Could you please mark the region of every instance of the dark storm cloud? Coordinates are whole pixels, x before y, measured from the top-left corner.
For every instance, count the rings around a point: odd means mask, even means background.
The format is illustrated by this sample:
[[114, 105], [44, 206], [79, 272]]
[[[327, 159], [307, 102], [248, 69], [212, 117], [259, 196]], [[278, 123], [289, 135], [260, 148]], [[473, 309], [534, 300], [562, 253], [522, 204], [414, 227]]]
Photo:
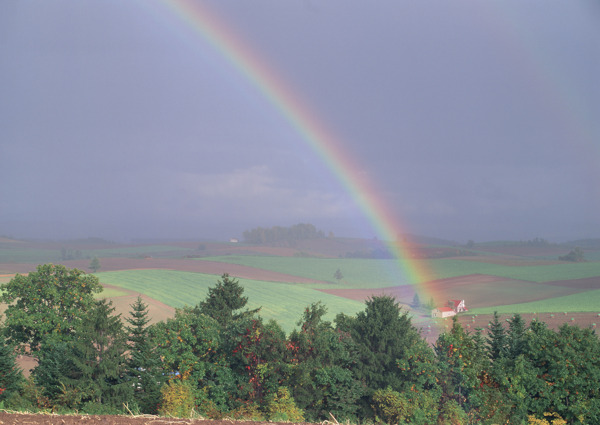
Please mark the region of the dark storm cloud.
[[[543, 237], [561, 239], [598, 236], [598, 157], [600, 90], [596, 76], [600, 74], [597, 17], [586, 4], [560, 3], [386, 2], [217, 2], [207, 3], [231, 30], [269, 64], [306, 104], [374, 180], [382, 198], [411, 232], [460, 240]], [[227, 238], [253, 226], [289, 225], [303, 220], [340, 234], [373, 236], [373, 229], [327, 165], [242, 72], [160, 2], [19, 2], [8, 0], [0, 4], [0, 70], [0, 200], [0, 233], [29, 237], [208, 237]]]

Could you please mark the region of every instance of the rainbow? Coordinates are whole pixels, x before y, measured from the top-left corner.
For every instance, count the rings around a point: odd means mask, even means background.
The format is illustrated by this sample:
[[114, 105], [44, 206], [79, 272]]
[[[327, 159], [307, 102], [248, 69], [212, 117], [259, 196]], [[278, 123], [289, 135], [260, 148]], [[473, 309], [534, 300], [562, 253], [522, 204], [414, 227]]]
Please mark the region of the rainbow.
[[[358, 172], [361, 168], [355, 159], [345, 150], [337, 137], [321, 122], [315, 117], [308, 105], [302, 103], [300, 99], [283, 79], [269, 68], [266, 61], [246, 43], [237, 37], [223, 22], [199, 1], [187, 0], [161, 0], [169, 9], [207, 41], [226, 58], [228, 62], [251, 82], [295, 129], [338, 179], [368, 219], [379, 239], [386, 242], [396, 258], [402, 278], [398, 284], [410, 283], [415, 285], [432, 280], [432, 275], [425, 266], [425, 262], [414, 259], [415, 247], [406, 237], [397, 238], [405, 233], [404, 228], [396, 215], [379, 194], [375, 185], [366, 174]], [[435, 298], [432, 294], [420, 294]]]

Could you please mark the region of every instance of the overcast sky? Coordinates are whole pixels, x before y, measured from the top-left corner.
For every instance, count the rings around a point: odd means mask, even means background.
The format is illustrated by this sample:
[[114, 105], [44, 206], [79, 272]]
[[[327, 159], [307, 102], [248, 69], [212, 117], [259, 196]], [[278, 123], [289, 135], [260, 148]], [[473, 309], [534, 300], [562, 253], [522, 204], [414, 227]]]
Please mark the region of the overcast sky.
[[[220, 24], [251, 49], [336, 137], [349, 157], [374, 181], [380, 200], [394, 213], [406, 232], [458, 241], [543, 238], [558, 241], [600, 236], [600, 8], [596, 1], [472, 1], [220, 0], [203, 3], [218, 17]], [[371, 224], [337, 176], [255, 84], [163, 0], [113, 1], [53, 0], [1, 0], [0, 5], [0, 234], [29, 238], [70, 238], [96, 236], [116, 240], [157, 237], [230, 239], [248, 228], [309, 222], [341, 236], [376, 236]]]

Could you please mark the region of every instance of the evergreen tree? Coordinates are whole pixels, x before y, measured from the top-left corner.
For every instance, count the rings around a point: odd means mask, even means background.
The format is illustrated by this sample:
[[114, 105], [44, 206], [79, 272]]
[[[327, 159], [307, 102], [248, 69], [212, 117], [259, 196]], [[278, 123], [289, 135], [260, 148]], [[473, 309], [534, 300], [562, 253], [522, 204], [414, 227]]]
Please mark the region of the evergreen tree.
[[525, 323], [520, 314], [515, 314], [509, 321], [509, 327], [507, 337], [507, 348], [508, 354], [511, 359], [514, 359], [525, 351], [525, 347], [526, 327]]
[[411, 347], [415, 345], [420, 338], [419, 334], [412, 324], [407, 311], [402, 312], [397, 302], [391, 296], [379, 296], [367, 300], [365, 310], [358, 313], [354, 319], [347, 320], [346, 326], [349, 326], [352, 339], [356, 342], [360, 359], [354, 368], [357, 378], [365, 384], [365, 393], [361, 402], [361, 408], [364, 416], [372, 416], [371, 398], [375, 390], [389, 387], [396, 391], [401, 390], [403, 386], [403, 380], [398, 370], [398, 363], [408, 355]]
[[90, 262], [89, 268], [91, 269], [93, 273], [96, 273], [100, 268], [100, 262], [98, 258], [99, 257], [94, 256]]
[[33, 373], [36, 384], [42, 388], [45, 396], [49, 398], [54, 405], [60, 405], [75, 409], [84, 408], [86, 404], [120, 407], [131, 399], [132, 389], [125, 376], [126, 364], [127, 339], [119, 316], [113, 316], [114, 308], [105, 298], [95, 302], [91, 310], [83, 313], [83, 317], [73, 334], [68, 337], [60, 337], [56, 335], [47, 338], [39, 354], [39, 362]]
[[344, 277], [340, 269], [339, 268], [335, 271], [334, 276], [334, 278], [339, 282]]
[[358, 360], [356, 346], [348, 333], [333, 328], [330, 322], [323, 320], [327, 310], [321, 302], [316, 302], [306, 308], [301, 319], [298, 323], [300, 329], [292, 332], [287, 346], [291, 364], [288, 382], [297, 405], [304, 410], [307, 417], [312, 420], [322, 420], [327, 418], [330, 412], [338, 419], [348, 420], [354, 418], [357, 408], [356, 402], [362, 393], [359, 382], [354, 377], [352, 371]]
[[421, 305], [420, 299], [418, 294], [416, 291], [414, 296], [412, 304], [414, 308], [419, 308]]
[[488, 351], [489, 359], [496, 360], [507, 355], [507, 339], [506, 332], [497, 312], [494, 312], [494, 316], [492, 321], [490, 325], [489, 337], [487, 339]]
[[127, 338], [119, 315], [112, 315], [115, 309], [105, 298], [97, 301], [94, 307], [86, 316], [78, 330], [78, 335], [73, 341], [73, 348], [70, 359], [76, 372], [75, 376], [65, 382], [80, 390], [83, 396], [82, 401], [121, 407], [122, 403], [131, 399], [131, 387], [125, 378], [126, 364]]
[[199, 314], [204, 314], [214, 319], [220, 324], [224, 326], [242, 317], [251, 315], [259, 311], [259, 309], [249, 311], [237, 312], [246, 306], [248, 298], [243, 296], [244, 288], [240, 285], [238, 280], [230, 277], [228, 273], [224, 273], [218, 281], [216, 286], [209, 288], [207, 298], [198, 305], [194, 310]]
[[17, 367], [15, 351], [12, 347], [7, 344], [0, 331], [0, 403], [8, 399], [12, 395], [18, 392], [24, 380], [21, 369]]
[[134, 394], [134, 398], [143, 413], [157, 414], [157, 408], [160, 398], [160, 389], [163, 380], [163, 376], [160, 370], [160, 360], [155, 353], [150, 339], [148, 311], [148, 305], [143, 302], [141, 296], [138, 296], [135, 302], [131, 306], [130, 316], [124, 320], [130, 325], [126, 328], [129, 335], [130, 349], [130, 356], [127, 364], [129, 377], [133, 382]]

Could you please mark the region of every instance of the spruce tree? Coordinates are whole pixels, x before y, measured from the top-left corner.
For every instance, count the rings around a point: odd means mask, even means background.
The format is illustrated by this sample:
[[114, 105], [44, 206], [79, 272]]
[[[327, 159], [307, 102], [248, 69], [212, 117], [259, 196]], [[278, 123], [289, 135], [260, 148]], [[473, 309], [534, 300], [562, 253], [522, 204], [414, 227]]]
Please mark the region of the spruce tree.
[[524, 352], [525, 348], [526, 329], [525, 322], [519, 314], [515, 314], [509, 321], [509, 328], [507, 338], [507, 348], [509, 356], [513, 359]]
[[194, 308], [197, 313], [204, 314], [214, 319], [223, 326], [225, 326], [232, 322], [245, 316], [249, 316], [259, 311], [259, 309], [248, 311], [238, 312], [247, 305], [248, 298], [243, 296], [244, 288], [240, 285], [238, 280], [230, 277], [228, 273], [224, 273], [218, 281], [215, 287], [209, 288], [207, 298]]
[[132, 386], [134, 390], [134, 399], [143, 413], [148, 413], [153, 414], [157, 413], [157, 408], [160, 397], [160, 389], [163, 379], [162, 375], [159, 369], [160, 365], [160, 360], [154, 352], [150, 339], [148, 309], [148, 305], [143, 302], [141, 296], [138, 296], [135, 302], [131, 306], [130, 316], [124, 320], [130, 325], [126, 328], [129, 335], [130, 349], [130, 356], [127, 363], [129, 379], [132, 381]]
[[23, 381], [22, 371], [17, 367], [15, 351], [11, 346], [7, 344], [0, 331], [0, 402], [7, 400], [11, 395], [19, 390]]
[[73, 342], [73, 348], [70, 359], [77, 374], [73, 379], [68, 379], [67, 383], [82, 390], [82, 402], [86, 401], [113, 406], [119, 406], [130, 399], [131, 388], [125, 378], [127, 340], [120, 317], [120, 315], [113, 315], [115, 308], [105, 298], [97, 301], [93, 309], [87, 314], [78, 330], [78, 336]]
[[498, 313], [494, 311], [494, 316], [492, 321], [490, 325], [489, 337], [487, 339], [488, 351], [488, 355], [491, 360], [496, 360], [507, 355], [507, 340], [506, 331], [503, 325], [500, 321]]

